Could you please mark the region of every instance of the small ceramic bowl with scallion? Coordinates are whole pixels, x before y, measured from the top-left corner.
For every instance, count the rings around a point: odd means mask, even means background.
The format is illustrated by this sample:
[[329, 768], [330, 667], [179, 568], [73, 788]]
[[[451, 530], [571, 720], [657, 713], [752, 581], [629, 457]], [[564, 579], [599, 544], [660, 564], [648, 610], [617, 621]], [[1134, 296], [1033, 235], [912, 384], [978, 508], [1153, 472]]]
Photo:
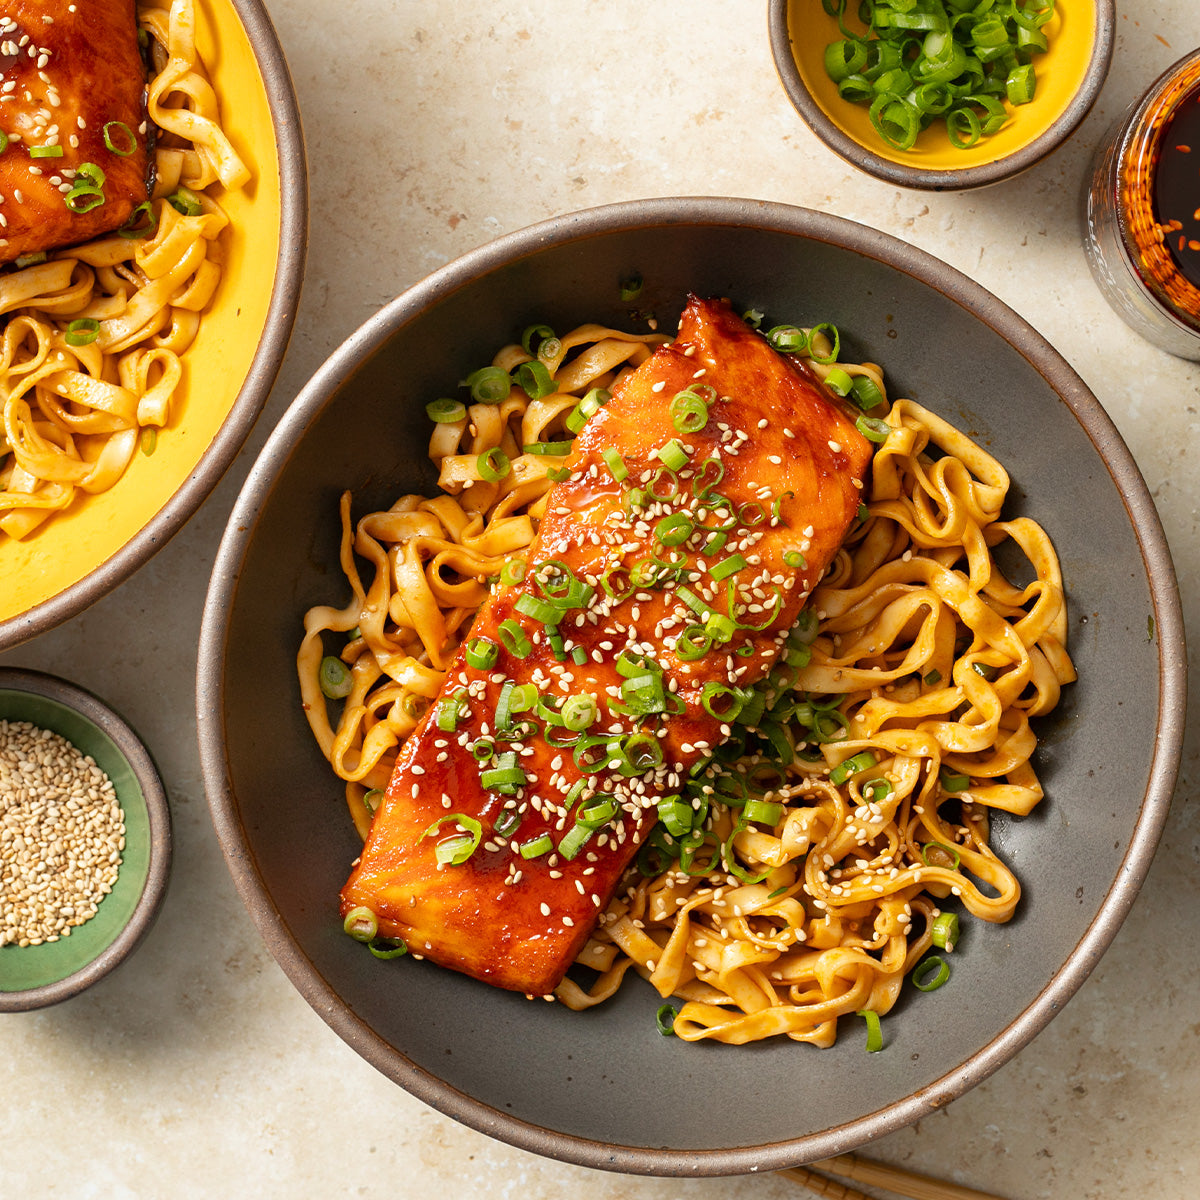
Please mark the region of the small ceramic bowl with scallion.
[[170, 816], [162, 781], [147, 749], [125, 721], [92, 693], [46, 673], [0, 667], [0, 1012], [38, 1009], [75, 996], [111, 972], [135, 950], [152, 925], [165, 891], [171, 860]]
[[1115, 0], [1017, 0], [982, 11], [970, 0], [770, 0], [769, 26], [775, 66], [790, 101], [817, 136], [848, 163], [888, 183], [917, 189], [954, 190], [981, 187], [1013, 177], [1045, 158], [1074, 132], [1090, 110], [1105, 79], [1111, 59], [1115, 25]]

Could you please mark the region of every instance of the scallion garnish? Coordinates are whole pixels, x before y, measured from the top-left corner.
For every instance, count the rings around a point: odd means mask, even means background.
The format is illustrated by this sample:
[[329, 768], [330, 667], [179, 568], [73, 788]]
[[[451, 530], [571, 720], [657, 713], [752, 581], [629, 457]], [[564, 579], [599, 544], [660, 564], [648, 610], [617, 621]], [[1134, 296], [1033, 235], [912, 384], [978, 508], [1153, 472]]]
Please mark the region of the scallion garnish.
[[483, 637], [476, 637], [471, 639], [465, 644], [464, 651], [465, 658], [469, 666], [481, 670], [489, 670], [497, 662], [499, 647], [495, 642]]
[[801, 328], [791, 325], [774, 326], [765, 336], [768, 342], [775, 350], [785, 353], [805, 354], [809, 346], [809, 337]]
[[542, 442], [525, 444], [522, 448], [524, 453], [540, 456], [560, 456], [568, 454], [572, 447], [573, 443], [569, 441], [555, 441], [553, 442]]
[[674, 1036], [674, 1022], [678, 1014], [674, 1006], [670, 1004], [663, 1004], [656, 1010], [656, 1026], [661, 1036]]
[[91, 344], [96, 341], [99, 331], [99, 321], [94, 318], [77, 318], [69, 322], [64, 339], [67, 344], [73, 346], [82, 346]]
[[[922, 862], [927, 866], [940, 867], [951, 870], [957, 870], [961, 861], [959, 851], [955, 847], [932, 841], [922, 844], [920, 851]], [[941, 862], [930, 862], [930, 854], [947, 861]]]
[[487, 451], [477, 456], [476, 465], [480, 477], [487, 482], [499, 482], [511, 471], [511, 463], [508, 457], [497, 447], [493, 447]]
[[675, 430], [680, 433], [696, 433], [704, 428], [709, 418], [709, 408], [704, 398], [693, 389], [686, 389], [676, 394], [670, 406], [670, 413]]
[[628, 469], [619, 452], [614, 447], [607, 447], [602, 450], [602, 456], [614, 479], [618, 482], [625, 480], [628, 476]]
[[469, 859], [479, 844], [482, 834], [482, 827], [479, 821], [463, 813], [451, 813], [439, 818], [424, 831], [422, 838], [434, 837], [445, 823], [453, 822], [467, 832], [460, 834], [455, 834], [438, 842], [435, 847], [436, 862], [441, 866], [452, 865], [461, 865]]
[[117, 230], [119, 236], [129, 239], [140, 239], [147, 238], [153, 234], [157, 228], [158, 222], [157, 216], [150, 202], [146, 200], [135, 208], [124, 226]]
[[526, 392], [530, 400], [538, 400], [556, 392], [556, 385], [546, 366], [541, 361], [533, 360], [519, 365], [513, 375], [514, 382]]
[[554, 849], [554, 844], [549, 832], [544, 832], [536, 837], [520, 845], [519, 851], [523, 859], [530, 860], [545, 854]]
[[939, 782], [943, 790], [952, 794], [960, 793], [970, 787], [970, 777], [942, 766], [939, 772]]
[[367, 944], [378, 935], [378, 922], [375, 913], [370, 909], [364, 906], [357, 906], [350, 909], [344, 917], [343, 926], [344, 932], [356, 940]]
[[55, 158], [62, 157], [64, 153], [63, 147], [57, 143], [53, 145], [46, 145], [29, 147], [29, 156], [36, 159], [47, 158]]
[[855, 775], [876, 765], [877, 760], [874, 754], [869, 751], [862, 751], [847, 759], [831, 770], [829, 777], [830, 782], [836, 785], [840, 785]]
[[200, 195], [188, 188], [181, 186], [173, 193], [167, 197], [167, 202], [182, 215], [190, 217], [199, 216], [203, 210]]
[[931, 938], [934, 946], [952, 953], [959, 937], [960, 925], [957, 913], [951, 912], [941, 912], [933, 921], [930, 927]]
[[932, 955], [925, 958], [912, 972], [911, 979], [915, 987], [924, 992], [928, 992], [939, 988], [947, 982], [951, 973], [948, 964], [940, 956]]
[[501, 367], [489, 366], [472, 371], [461, 384], [469, 388], [473, 402], [488, 404], [499, 404], [507, 398], [511, 390], [512, 381], [509, 375]]
[[867, 1028], [867, 1035], [866, 1048], [867, 1052], [877, 1052], [883, 1050], [883, 1042], [880, 1017], [876, 1011], [866, 1009], [858, 1011], [856, 1015], [864, 1018]]
[[666, 467], [673, 471], [678, 471], [689, 462], [689, 454], [677, 440], [673, 439], [656, 450], [655, 454]]
[[507, 650], [516, 657], [521, 658], [527, 657], [532, 650], [532, 646], [521, 625], [510, 617], [500, 623], [497, 631], [501, 641]]
[[106, 147], [113, 153], [123, 157], [133, 154], [137, 147], [137, 138], [128, 125], [120, 121], [110, 121], [103, 126], [103, 136]]
[[735, 554], [709, 567], [709, 573], [714, 580], [721, 581], [741, 570], [748, 565], [745, 559], [739, 554]]
[[426, 406], [427, 416], [436, 423], [453, 423], [467, 419], [467, 407], [460, 401], [447, 398], [442, 398], [429, 402]]
[[328, 699], [343, 699], [349, 694], [353, 686], [352, 672], [338, 657], [330, 655], [323, 658], [320, 665], [318, 678], [321, 691]]
[[891, 432], [891, 427], [886, 421], [864, 415], [859, 416], [856, 421], [856, 427], [861, 434], [869, 440], [876, 443], [885, 443]]

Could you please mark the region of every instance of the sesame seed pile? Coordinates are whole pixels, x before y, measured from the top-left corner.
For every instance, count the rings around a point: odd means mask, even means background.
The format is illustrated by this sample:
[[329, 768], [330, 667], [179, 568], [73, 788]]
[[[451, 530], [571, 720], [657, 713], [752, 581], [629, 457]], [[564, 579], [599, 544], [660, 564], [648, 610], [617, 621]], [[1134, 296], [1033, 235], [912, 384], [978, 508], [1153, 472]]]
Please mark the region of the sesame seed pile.
[[125, 845], [124, 816], [110, 780], [99, 766], [60, 735], [27, 722], [0, 721], [0, 946], [12, 944], [23, 947], [56, 941], [95, 915], [99, 904], [115, 885]]

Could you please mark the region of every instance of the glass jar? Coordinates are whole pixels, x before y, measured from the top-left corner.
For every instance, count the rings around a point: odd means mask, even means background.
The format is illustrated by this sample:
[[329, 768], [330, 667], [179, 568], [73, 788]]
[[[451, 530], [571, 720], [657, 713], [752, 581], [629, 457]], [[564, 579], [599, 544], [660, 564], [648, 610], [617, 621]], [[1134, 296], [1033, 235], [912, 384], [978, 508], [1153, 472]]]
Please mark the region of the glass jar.
[[1197, 49], [1169, 68], [1131, 108], [1099, 147], [1085, 188], [1084, 247], [1094, 278], [1109, 304], [1137, 333], [1175, 355], [1200, 362], [1200, 53]]

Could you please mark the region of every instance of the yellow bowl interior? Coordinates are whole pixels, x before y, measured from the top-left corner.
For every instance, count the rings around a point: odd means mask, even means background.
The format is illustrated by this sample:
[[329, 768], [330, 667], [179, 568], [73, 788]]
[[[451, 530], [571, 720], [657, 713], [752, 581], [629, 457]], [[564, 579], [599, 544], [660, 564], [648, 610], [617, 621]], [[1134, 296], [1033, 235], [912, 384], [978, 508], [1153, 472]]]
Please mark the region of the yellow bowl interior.
[[[797, 68], [806, 89], [828, 119], [849, 137], [879, 157], [904, 166], [931, 171], [981, 167], [1014, 154], [1039, 138], [1065, 111], [1081, 87], [1091, 61], [1097, 30], [1095, 0], [1057, 0], [1055, 14], [1044, 29], [1050, 46], [1046, 53], [1034, 57], [1037, 84], [1034, 99], [1026, 105], [1010, 106], [1011, 118], [1000, 131], [963, 151], [950, 144], [943, 122], [935, 122], [920, 134], [914, 147], [906, 152], [892, 148], [879, 137], [870, 122], [867, 105], [843, 101], [824, 67], [825, 46], [842, 38], [836, 19], [825, 13], [820, 0], [791, 0], [788, 9], [788, 27]], [[857, 19], [857, 0], [848, 0], [846, 27], [859, 32], [865, 28]]]
[[55, 597], [99, 567], [147, 525], [191, 475], [225, 421], [250, 368], [265, 325], [276, 273], [281, 221], [280, 172], [271, 110], [255, 56], [236, 11], [227, 0], [200, 0], [197, 44], [218, 96], [225, 131], [254, 175], [242, 191], [215, 194], [232, 222], [222, 235], [227, 249], [227, 266], [211, 306], [203, 315], [197, 337], [182, 359], [184, 375], [167, 426], [160, 431], [152, 456], [137, 452], [123, 477], [109, 491], [80, 498], [21, 541], [0, 540], [0, 620], [15, 617]]

